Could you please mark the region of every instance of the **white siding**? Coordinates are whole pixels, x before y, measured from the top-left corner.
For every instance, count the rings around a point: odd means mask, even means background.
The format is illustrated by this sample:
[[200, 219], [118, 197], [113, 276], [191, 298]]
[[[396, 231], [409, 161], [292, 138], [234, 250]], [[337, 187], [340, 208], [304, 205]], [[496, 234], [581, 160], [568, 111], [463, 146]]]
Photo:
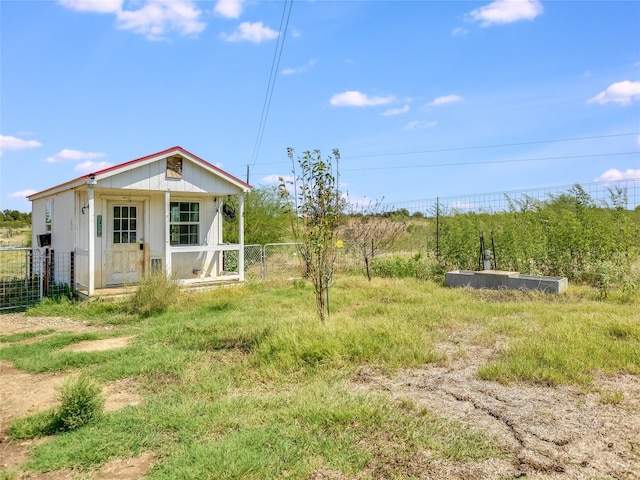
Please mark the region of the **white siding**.
[[60, 252], [70, 252], [74, 250], [75, 246], [75, 223], [74, 219], [75, 209], [74, 193], [73, 190], [69, 190], [37, 200], [32, 201], [32, 247], [38, 247], [38, 235], [47, 234], [45, 223], [45, 212], [46, 204], [51, 203], [52, 207], [51, 240], [52, 244], [50, 248]]
[[166, 191], [188, 193], [209, 193], [219, 195], [229, 195], [238, 194], [238, 188], [225, 180], [202, 167], [185, 159], [183, 165], [183, 179], [166, 178], [166, 157], [145, 165], [140, 165], [130, 170], [99, 180], [98, 187], [103, 188], [109, 188], [154, 191]]

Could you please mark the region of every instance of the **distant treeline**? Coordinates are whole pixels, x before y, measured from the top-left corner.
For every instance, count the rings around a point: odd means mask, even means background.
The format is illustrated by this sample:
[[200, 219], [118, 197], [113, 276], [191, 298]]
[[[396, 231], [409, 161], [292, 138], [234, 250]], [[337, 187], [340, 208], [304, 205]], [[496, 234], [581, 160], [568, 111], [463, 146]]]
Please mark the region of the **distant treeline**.
[[31, 227], [31, 219], [32, 217], [31, 213], [25, 213], [15, 210], [6, 209], [0, 212], [0, 228], [16, 228]]

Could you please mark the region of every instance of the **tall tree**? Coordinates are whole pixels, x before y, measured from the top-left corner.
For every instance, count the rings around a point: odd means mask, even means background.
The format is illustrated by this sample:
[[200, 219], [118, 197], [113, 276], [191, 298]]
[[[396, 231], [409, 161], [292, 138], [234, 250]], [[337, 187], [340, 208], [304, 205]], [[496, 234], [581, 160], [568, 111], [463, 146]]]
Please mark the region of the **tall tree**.
[[335, 233], [340, 221], [341, 201], [338, 189], [338, 168], [340, 156], [338, 148], [333, 150], [333, 155], [323, 159], [320, 150], [306, 151], [294, 161], [294, 149], [288, 148], [287, 153], [292, 165], [293, 180], [286, 181], [281, 177], [279, 186], [282, 197], [289, 203], [294, 214], [291, 218], [292, 234], [298, 245], [299, 254], [306, 277], [313, 283], [318, 314], [321, 321], [326, 322], [329, 313], [328, 290], [332, 281], [337, 250], [335, 239]]

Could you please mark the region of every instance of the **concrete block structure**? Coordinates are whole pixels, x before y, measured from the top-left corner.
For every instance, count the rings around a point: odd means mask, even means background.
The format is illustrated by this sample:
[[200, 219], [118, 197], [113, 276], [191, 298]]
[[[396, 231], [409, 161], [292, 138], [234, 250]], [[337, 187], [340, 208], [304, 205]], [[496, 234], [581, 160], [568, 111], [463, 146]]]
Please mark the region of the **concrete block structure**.
[[562, 293], [568, 286], [568, 281], [566, 277], [539, 276], [533, 275], [522, 275], [518, 272], [497, 270], [471, 271], [467, 270], [457, 270], [445, 273], [445, 285], [455, 287], [467, 287], [483, 289], [505, 289], [536, 290], [548, 293]]

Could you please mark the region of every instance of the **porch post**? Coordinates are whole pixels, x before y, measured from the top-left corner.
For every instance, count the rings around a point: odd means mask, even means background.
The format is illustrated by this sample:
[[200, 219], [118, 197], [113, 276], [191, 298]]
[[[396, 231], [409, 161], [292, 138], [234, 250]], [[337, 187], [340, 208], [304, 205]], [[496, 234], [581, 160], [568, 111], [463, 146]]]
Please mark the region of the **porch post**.
[[239, 281], [244, 281], [244, 215], [244, 201], [245, 197], [243, 193], [239, 197], [239, 203], [238, 201], [239, 209], [239, 222], [238, 220], [239, 228], [239, 237], [238, 267]]
[[94, 189], [93, 185], [89, 185], [88, 190], [88, 280], [87, 293], [89, 297], [94, 296], [95, 286], [95, 254], [96, 256], [95, 247], [95, 210]]
[[170, 192], [168, 189], [165, 193], [165, 245], [164, 249], [165, 271], [168, 278], [171, 275], [172, 265], [171, 251], [170, 236]]

